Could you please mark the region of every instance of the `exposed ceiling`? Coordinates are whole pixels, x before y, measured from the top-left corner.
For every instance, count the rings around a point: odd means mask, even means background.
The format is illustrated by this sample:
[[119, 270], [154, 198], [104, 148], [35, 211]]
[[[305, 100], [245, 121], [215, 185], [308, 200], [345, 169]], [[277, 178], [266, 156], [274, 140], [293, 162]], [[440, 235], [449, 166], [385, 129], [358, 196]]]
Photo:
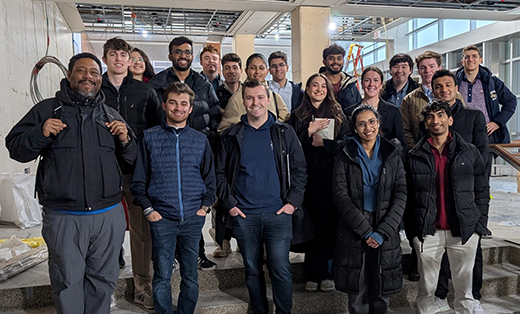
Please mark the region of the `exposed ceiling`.
[[[78, 3], [66, 0], [57, 3], [61, 8], [66, 5], [68, 12], [65, 17], [70, 25], [75, 25], [73, 31], [84, 31], [88, 34], [108, 33], [139, 36], [159, 35], [174, 36], [181, 35], [210, 37], [216, 40], [240, 34], [250, 34], [258, 37], [277, 40], [291, 38], [291, 12], [299, 6], [310, 6], [329, 7], [331, 11], [331, 21], [338, 25], [331, 33], [331, 40], [354, 40], [362, 38], [369, 38], [371, 33], [400, 18], [422, 17], [427, 18], [450, 18], [486, 20], [513, 20], [520, 17], [520, 0], [361, 0], [189, 0], [109, 0], [114, 4], [106, 4], [106, 0], [86, 0], [90, 3]], [[78, 23], [78, 17], [82, 22]]]

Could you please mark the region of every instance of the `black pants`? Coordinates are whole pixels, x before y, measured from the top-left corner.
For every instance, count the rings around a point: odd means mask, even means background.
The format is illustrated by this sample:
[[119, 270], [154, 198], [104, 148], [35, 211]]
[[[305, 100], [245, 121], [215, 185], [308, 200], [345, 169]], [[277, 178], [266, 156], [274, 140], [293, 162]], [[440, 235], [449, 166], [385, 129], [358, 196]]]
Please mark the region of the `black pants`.
[[[480, 291], [482, 287], [483, 277], [483, 263], [481, 243], [480, 239], [479, 239], [473, 272], [473, 286], [472, 293], [475, 300], [481, 300], [481, 295]], [[441, 266], [437, 288], [434, 295], [442, 299], [445, 299], [449, 291], [448, 279], [451, 277], [449, 262], [448, 258], [446, 253], [444, 253], [442, 261]]]

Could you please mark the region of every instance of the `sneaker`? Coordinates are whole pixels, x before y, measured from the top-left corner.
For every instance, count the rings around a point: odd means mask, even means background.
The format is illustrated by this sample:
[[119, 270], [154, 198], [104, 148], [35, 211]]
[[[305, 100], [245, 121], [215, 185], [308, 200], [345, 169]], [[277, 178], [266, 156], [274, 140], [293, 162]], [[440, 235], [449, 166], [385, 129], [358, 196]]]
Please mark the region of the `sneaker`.
[[210, 260], [205, 256], [201, 257], [200, 256], [198, 262], [200, 270], [215, 270], [216, 268], [216, 263], [215, 263]]
[[222, 247], [218, 246], [213, 253], [213, 256], [216, 257], [225, 257], [229, 255], [232, 252], [229, 240], [223, 240], [223, 244]]
[[448, 311], [451, 309], [448, 304], [446, 299], [442, 299], [438, 297], [435, 296], [434, 299], [434, 309], [433, 313], [436, 313]]
[[318, 289], [318, 284], [319, 283], [315, 282], [308, 281], [306, 284], [304, 289], [309, 292], [316, 292]]
[[153, 297], [151, 292], [149, 289], [145, 289], [144, 291], [134, 296], [134, 303], [142, 305], [147, 309], [152, 309], [154, 308]]
[[420, 276], [417, 269], [413, 270], [408, 273], [408, 280], [413, 281], [418, 281], [420, 280]]
[[320, 283], [320, 290], [324, 292], [328, 292], [336, 290], [335, 289], [334, 282], [331, 280], [322, 280]]
[[406, 232], [404, 230], [400, 230], [399, 233], [401, 243], [402, 242], [407, 241], [407, 239]]
[[482, 307], [480, 301], [481, 300], [474, 300], [474, 303], [473, 314], [486, 314], [486, 313]]
[[482, 239], [492, 239], [493, 235], [492, 237], [492, 232], [490, 230], [486, 228], [486, 233], [481, 236]]

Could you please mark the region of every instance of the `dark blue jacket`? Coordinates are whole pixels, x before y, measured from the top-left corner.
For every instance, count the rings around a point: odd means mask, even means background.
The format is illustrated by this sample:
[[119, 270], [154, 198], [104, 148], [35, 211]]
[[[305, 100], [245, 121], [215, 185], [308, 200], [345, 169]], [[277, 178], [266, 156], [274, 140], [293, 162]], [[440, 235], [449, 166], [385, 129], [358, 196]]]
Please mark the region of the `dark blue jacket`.
[[291, 108], [291, 114], [295, 109], [301, 105], [303, 99], [304, 93], [302, 89], [302, 83], [297, 84], [292, 81], [288, 81], [292, 86]]
[[[504, 82], [495, 76], [493, 76], [490, 70], [480, 64], [479, 74], [483, 86], [487, 111], [491, 122], [494, 122], [498, 124], [500, 128], [494, 132], [494, 138], [489, 140], [490, 142], [501, 143], [510, 143], [510, 136], [506, 124], [513, 115], [516, 109], [517, 103], [516, 96], [505, 86]], [[456, 73], [457, 79], [457, 85], [460, 86], [464, 76], [464, 69], [460, 68]]]
[[[341, 83], [340, 90], [336, 97], [337, 102], [340, 104], [346, 116], [349, 116], [346, 112], [347, 108], [356, 104], [361, 103], [362, 99], [356, 84], [357, 83], [357, 79], [351, 76], [344, 72], [341, 72], [341, 76], [342, 78]], [[325, 74], [326, 70], [324, 67], [320, 68], [320, 73]]]
[[185, 127], [177, 133], [173, 127], [167, 125], [166, 121], [162, 121], [161, 125], [145, 130], [143, 137], [140, 142], [133, 178], [130, 188], [132, 193], [135, 197], [135, 203], [145, 209], [151, 206], [164, 217], [174, 220], [184, 220], [193, 217], [202, 206], [210, 206], [214, 203], [216, 186], [215, 179], [213, 157], [209, 143], [205, 135], [188, 126]]
[[[290, 203], [297, 207], [301, 207], [307, 177], [306, 172], [306, 163], [302, 148], [297, 136], [291, 126], [281, 122], [277, 121], [270, 127], [271, 137], [276, 163], [277, 170], [280, 182], [280, 195], [284, 203]], [[237, 124], [233, 125], [224, 131], [221, 138], [220, 147], [216, 155], [216, 164], [217, 188], [219, 200], [216, 230], [217, 234], [217, 242], [221, 245], [224, 232], [225, 220], [230, 209], [237, 205], [237, 201], [234, 194], [236, 189], [236, 179], [241, 156], [242, 142], [245, 125], [242, 121]], [[293, 239], [293, 243], [298, 240], [297, 234]], [[302, 210], [297, 210], [295, 214], [302, 214]]]

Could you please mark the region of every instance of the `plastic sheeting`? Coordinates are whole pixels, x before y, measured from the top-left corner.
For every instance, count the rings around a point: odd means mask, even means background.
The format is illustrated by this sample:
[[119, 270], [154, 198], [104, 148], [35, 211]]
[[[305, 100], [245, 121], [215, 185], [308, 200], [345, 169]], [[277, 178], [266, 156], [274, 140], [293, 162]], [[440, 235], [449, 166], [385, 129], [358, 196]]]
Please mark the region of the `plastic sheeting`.
[[41, 207], [34, 196], [35, 174], [13, 173], [2, 173], [0, 176], [0, 206], [1, 208], [0, 221], [9, 223], [13, 223], [17, 226], [22, 229], [36, 226], [41, 224], [42, 218], [41, 211]]

